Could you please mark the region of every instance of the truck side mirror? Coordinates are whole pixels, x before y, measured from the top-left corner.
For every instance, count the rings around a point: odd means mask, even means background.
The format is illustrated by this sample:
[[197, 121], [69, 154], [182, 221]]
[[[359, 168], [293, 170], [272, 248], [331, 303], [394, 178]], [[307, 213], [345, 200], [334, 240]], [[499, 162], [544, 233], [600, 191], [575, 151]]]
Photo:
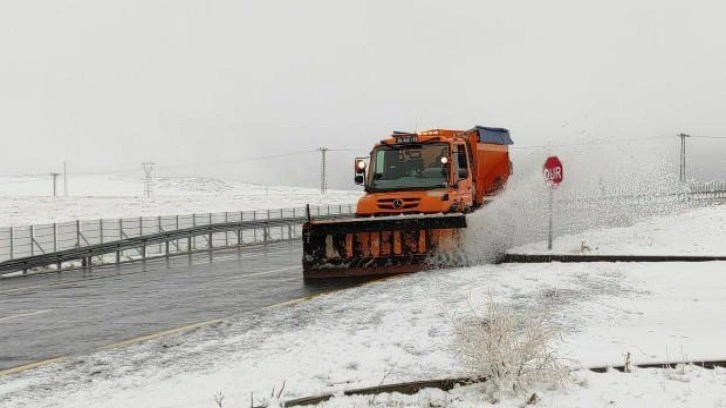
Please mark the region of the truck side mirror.
[[366, 164], [365, 158], [356, 158], [354, 167], [355, 169], [355, 175], [354, 180], [356, 185], [362, 185], [364, 184]]
[[468, 169], [459, 169], [458, 172], [458, 178], [461, 179], [465, 179], [469, 177], [469, 173]]

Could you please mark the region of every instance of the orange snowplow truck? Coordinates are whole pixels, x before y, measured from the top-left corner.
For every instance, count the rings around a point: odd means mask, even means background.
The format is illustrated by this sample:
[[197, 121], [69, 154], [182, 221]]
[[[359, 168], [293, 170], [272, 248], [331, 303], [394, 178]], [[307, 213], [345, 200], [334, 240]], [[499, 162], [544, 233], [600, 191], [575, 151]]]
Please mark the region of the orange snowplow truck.
[[375, 145], [369, 157], [355, 159], [355, 183], [364, 186], [366, 194], [357, 203], [356, 217], [348, 220], [308, 220], [303, 227], [303, 272], [306, 279], [415, 272], [427, 268], [435, 256], [452, 251], [459, 243], [462, 228], [466, 228], [466, 214], [479, 208], [505, 185], [512, 170], [509, 154], [509, 145], [513, 144], [507, 129], [478, 126], [466, 131], [437, 129], [415, 133], [397, 132]]

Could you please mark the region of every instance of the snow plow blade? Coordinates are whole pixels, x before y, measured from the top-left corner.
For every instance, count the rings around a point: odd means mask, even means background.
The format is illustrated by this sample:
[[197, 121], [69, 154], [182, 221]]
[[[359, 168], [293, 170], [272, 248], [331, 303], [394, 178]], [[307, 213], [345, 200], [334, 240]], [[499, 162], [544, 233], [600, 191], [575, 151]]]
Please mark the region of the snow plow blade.
[[446, 215], [396, 216], [390, 217], [362, 218], [340, 221], [309, 221], [303, 225], [303, 273], [305, 279], [309, 279], [393, 274], [414, 272], [426, 269], [431, 263], [432, 255], [450, 251], [457, 246], [461, 228], [466, 228], [466, 220], [463, 214]]

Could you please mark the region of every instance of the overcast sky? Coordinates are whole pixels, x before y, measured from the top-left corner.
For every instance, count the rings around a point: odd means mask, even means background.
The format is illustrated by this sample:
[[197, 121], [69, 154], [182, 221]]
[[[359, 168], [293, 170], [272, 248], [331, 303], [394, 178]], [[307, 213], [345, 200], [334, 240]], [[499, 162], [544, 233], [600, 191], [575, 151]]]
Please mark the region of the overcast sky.
[[[344, 151], [330, 153], [332, 187], [352, 186], [352, 157], [368, 152], [373, 143], [396, 129], [468, 128], [476, 124], [509, 127], [518, 146], [671, 136], [639, 142], [671, 146], [675, 158], [679, 145], [676, 133], [726, 137], [726, 3], [719, 1], [616, 0], [482, 1], [358, 1], [131, 0], [113, 1], [83, 0], [0, 0], [0, 139], [3, 143], [0, 175], [57, 172], [66, 159], [74, 172], [109, 172], [128, 168], [140, 173], [140, 161], [156, 161], [158, 174], [220, 176], [262, 183], [318, 185], [320, 145]], [[689, 139], [689, 157], [694, 177], [726, 179], [726, 139]], [[514, 155], [524, 160], [532, 155], [522, 148]]]

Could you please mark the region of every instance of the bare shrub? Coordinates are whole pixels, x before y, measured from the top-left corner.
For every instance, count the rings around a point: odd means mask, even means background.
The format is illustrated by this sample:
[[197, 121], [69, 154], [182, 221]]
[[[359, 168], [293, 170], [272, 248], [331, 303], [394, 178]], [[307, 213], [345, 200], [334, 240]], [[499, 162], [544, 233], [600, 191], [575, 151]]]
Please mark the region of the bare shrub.
[[219, 408], [223, 408], [223, 404], [224, 396], [221, 390], [214, 395], [214, 400], [218, 407]]
[[490, 297], [480, 312], [471, 306], [473, 316], [454, 318], [456, 334], [456, 351], [465, 369], [475, 378], [485, 378], [483, 385], [485, 393], [495, 402], [503, 397], [524, 394], [537, 384], [557, 388], [563, 385], [567, 377], [567, 370], [556, 357], [551, 342], [558, 333], [556, 328], [547, 322], [547, 314], [530, 311], [518, 313], [496, 302]]

